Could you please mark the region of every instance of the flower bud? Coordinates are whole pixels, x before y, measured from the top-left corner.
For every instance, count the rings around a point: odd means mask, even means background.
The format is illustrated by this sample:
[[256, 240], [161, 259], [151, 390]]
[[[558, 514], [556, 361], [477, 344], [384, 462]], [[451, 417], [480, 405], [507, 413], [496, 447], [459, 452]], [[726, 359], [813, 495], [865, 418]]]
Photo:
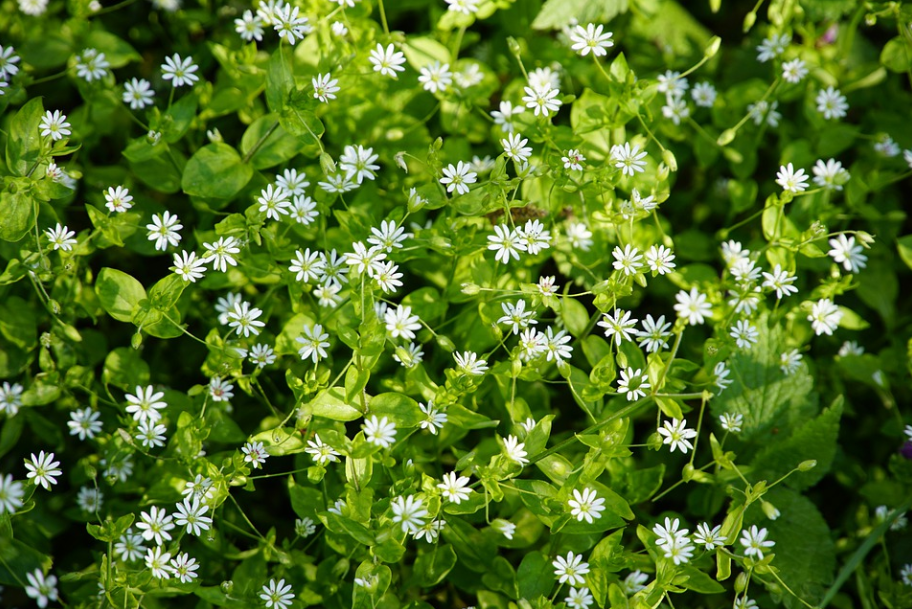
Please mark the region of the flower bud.
[[223, 142], [223, 139], [218, 128], [216, 128], [211, 130], [207, 130], [206, 134], [210, 142], [215, 143], [219, 143]]
[[718, 36], [714, 36], [705, 50], [704, 55], [707, 58], [711, 58], [716, 55], [720, 47], [721, 43], [721, 38]]
[[802, 472], [806, 472], [816, 467], [818, 461], [811, 459], [813, 460], [808, 460], [804, 461], [798, 465], [798, 470]]
[[771, 520], [776, 520], [780, 515], [779, 510], [772, 504], [765, 500], [761, 500], [761, 507], [765, 515]]
[[755, 12], [752, 11], [745, 16], [743, 23], [743, 32], [746, 33], [752, 28], [756, 21], [757, 16]]
[[678, 166], [675, 156], [670, 149], [666, 149], [662, 151], [662, 157], [663, 161], [668, 167], [671, 172], [677, 172]]
[[468, 295], [477, 295], [480, 291], [480, 287], [476, 284], [470, 282], [462, 283], [461, 289], [462, 293]]
[[436, 340], [439, 346], [445, 350], [451, 353], [455, 351], [456, 347], [452, 340], [447, 337], [443, 335], [437, 335]]
[[521, 56], [521, 48], [518, 42], [513, 36], [507, 38], [507, 42], [510, 53], [517, 57]]
[[734, 589], [737, 594], [739, 594], [743, 592], [747, 586], [748, 578], [746, 573], [742, 571], [737, 577], [734, 584]]
[[320, 156], [320, 162], [321, 168], [325, 175], [331, 175], [336, 173], [336, 166], [334, 161], [330, 155], [324, 152]]
[[736, 132], [733, 128], [729, 128], [722, 133], [717, 139], [717, 144], [720, 146], [725, 146], [732, 142], [736, 136]]
[[142, 343], [142, 335], [141, 331], [137, 331], [131, 338], [131, 345], [134, 350], [138, 350]]

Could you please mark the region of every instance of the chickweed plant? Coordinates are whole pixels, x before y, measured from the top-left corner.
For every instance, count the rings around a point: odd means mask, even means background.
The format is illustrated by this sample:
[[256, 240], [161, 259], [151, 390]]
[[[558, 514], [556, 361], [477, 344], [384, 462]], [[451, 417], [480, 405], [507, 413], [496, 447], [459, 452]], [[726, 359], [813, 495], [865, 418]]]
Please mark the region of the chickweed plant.
[[570, 609], [912, 607], [912, 539], [905, 514], [912, 506], [912, 270], [912, 126], [912, 3], [839, 0], [258, 0], [4, 0], [0, 22], [0, 606], [85, 608]]

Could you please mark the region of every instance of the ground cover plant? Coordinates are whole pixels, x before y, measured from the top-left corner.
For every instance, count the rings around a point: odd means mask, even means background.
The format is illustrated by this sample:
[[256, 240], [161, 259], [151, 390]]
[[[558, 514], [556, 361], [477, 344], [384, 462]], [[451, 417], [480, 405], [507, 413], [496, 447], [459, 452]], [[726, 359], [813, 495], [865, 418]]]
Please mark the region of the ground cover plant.
[[0, 574], [2, 606], [131, 607], [401, 608], [912, 607], [912, 541], [905, 514], [912, 504], [911, 230], [907, 217], [912, 169], [912, 6], [903, 3], [814, 0], [679, 3], [672, 0], [271, 0], [257, 3], [174, 0], [4, 0], [0, 14]]

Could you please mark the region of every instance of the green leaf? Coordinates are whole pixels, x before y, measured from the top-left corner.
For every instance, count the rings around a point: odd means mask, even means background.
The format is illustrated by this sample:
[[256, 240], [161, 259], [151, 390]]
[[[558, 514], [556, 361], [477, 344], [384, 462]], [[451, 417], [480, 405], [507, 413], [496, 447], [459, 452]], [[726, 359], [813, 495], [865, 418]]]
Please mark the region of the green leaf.
[[293, 136], [300, 138], [304, 144], [312, 146], [319, 145], [319, 137], [326, 131], [322, 122], [316, 115], [312, 107], [313, 99], [309, 92], [295, 89], [290, 95], [287, 103], [279, 115], [279, 121], [284, 130]]
[[162, 118], [160, 129], [163, 135], [162, 139], [168, 143], [174, 143], [179, 141], [186, 133], [196, 115], [197, 108], [198, 104], [196, 95], [191, 93], [184, 96], [179, 100], [173, 104], [167, 112]]
[[[764, 498], [773, 504], [783, 515], [773, 521], [765, 519], [760, 522], [762, 513], [758, 507], [752, 508], [745, 519], [745, 526], [752, 524], [768, 527], [769, 532], [768, 539], [775, 541], [773, 566], [779, 569], [779, 575], [798, 597], [815, 606], [824, 593], [824, 587], [833, 580], [836, 563], [836, 550], [829, 527], [819, 511], [809, 499], [789, 489], [778, 487], [769, 491]], [[786, 593], [782, 597], [788, 609], [796, 609], [804, 606], [798, 599]]]
[[15, 192], [10, 192], [5, 189], [0, 194], [0, 240], [15, 242], [19, 241], [32, 230], [35, 224], [36, 203], [26, 190], [19, 190]]
[[880, 60], [883, 65], [892, 72], [903, 73], [912, 69], [912, 47], [903, 37], [899, 36], [888, 41], [881, 51]]
[[570, 334], [576, 337], [582, 335], [589, 323], [590, 316], [583, 304], [572, 298], [564, 298], [561, 302], [561, 315]]
[[533, 600], [540, 596], [545, 596], [550, 593], [554, 584], [553, 567], [543, 554], [537, 551], [526, 553], [517, 571], [517, 582], [521, 598]]
[[294, 89], [294, 80], [291, 63], [291, 56], [283, 52], [285, 48], [281, 48], [271, 54], [267, 68], [266, 77], [266, 99], [269, 110], [274, 113], [280, 113], [290, 92]]
[[95, 291], [103, 308], [116, 320], [126, 322], [132, 322], [134, 308], [139, 302], [147, 297], [144, 289], [140, 282], [125, 272], [106, 267], [101, 269], [95, 283]]
[[793, 374], [785, 375], [780, 368], [780, 354], [787, 351], [783, 328], [779, 324], [770, 329], [768, 316], [764, 314], [757, 319], [758, 341], [751, 349], [734, 352], [729, 361], [733, 383], [709, 403], [715, 418], [725, 413], [736, 413], [744, 416], [742, 439], [767, 442], [773, 436], [773, 427], [791, 428], [817, 413], [817, 395], [813, 390], [813, 378], [803, 362]]
[[105, 54], [105, 59], [111, 64], [111, 68], [117, 69], [122, 67], [133, 61], [141, 61], [142, 57], [137, 52], [130, 44], [114, 35], [102, 30], [94, 30], [88, 36], [84, 44], [85, 48], [93, 48]]
[[279, 114], [270, 114], [262, 117], [247, 128], [241, 140], [240, 150], [242, 154], [247, 155], [256, 148], [249, 162], [257, 169], [266, 169], [287, 161], [296, 156], [307, 143], [306, 139], [291, 135], [280, 126], [273, 128], [279, 122]]
[[725, 591], [725, 587], [714, 580], [704, 572], [690, 565], [682, 565], [677, 568], [678, 576], [674, 579], [674, 583], [690, 590], [703, 594], [718, 594]]
[[104, 383], [113, 385], [132, 392], [135, 386], [148, 384], [150, 379], [150, 370], [148, 365], [140, 356], [138, 351], [128, 347], [118, 347], [110, 352], [105, 359], [102, 375], [102, 379]]
[[241, 157], [233, 147], [223, 143], [213, 143], [199, 149], [188, 161], [181, 180], [181, 187], [187, 195], [206, 198], [231, 199], [247, 185], [253, 175], [253, 169], [249, 164], [243, 163]]
[[0, 300], [0, 332], [10, 342], [23, 349], [30, 349], [37, 345], [37, 320], [35, 314], [35, 305], [28, 302], [17, 296], [7, 296], [4, 300]]
[[410, 65], [417, 71], [424, 67], [437, 61], [444, 65], [450, 62], [450, 52], [445, 45], [435, 39], [428, 36], [416, 36], [414, 37], [409, 37], [406, 43], [401, 46], [402, 51]]
[[801, 462], [813, 459], [817, 461], [816, 467], [806, 472], [794, 472], [783, 483], [797, 490], [804, 490], [816, 484], [829, 470], [836, 452], [840, 420], [843, 410], [843, 398], [839, 395], [830, 407], [825, 409], [819, 416], [804, 423], [787, 438], [766, 445], [753, 459], [753, 471], [750, 476], [755, 480], [763, 480], [774, 481], [794, 469]]
[[434, 546], [431, 550], [419, 555], [414, 564], [413, 573], [416, 584], [423, 587], [432, 587], [441, 582], [456, 564], [457, 557], [452, 545], [444, 544]]
[[328, 389], [322, 390], [312, 401], [301, 406], [305, 413], [309, 413], [313, 415], [344, 422], [356, 420], [362, 416], [361, 412], [347, 403], [344, 398], [345, 392], [343, 387], [334, 387]]
[[576, 18], [579, 23], [606, 23], [619, 14], [627, 12], [628, 8], [628, 0], [547, 0], [531, 25], [535, 29], [559, 29], [569, 24], [572, 18]]
[[9, 169], [14, 175], [25, 176], [36, 163], [39, 155], [41, 139], [39, 127], [40, 122], [45, 112], [41, 97], [35, 97], [22, 106], [10, 122], [6, 146], [6, 162]]
[[425, 417], [415, 400], [399, 393], [385, 393], [377, 395], [370, 399], [368, 410], [370, 414], [380, 417], [385, 416], [399, 428], [406, 428], [417, 427]]
[[897, 244], [898, 252], [901, 258], [908, 268], [912, 269], [912, 235], [907, 235], [897, 239]]

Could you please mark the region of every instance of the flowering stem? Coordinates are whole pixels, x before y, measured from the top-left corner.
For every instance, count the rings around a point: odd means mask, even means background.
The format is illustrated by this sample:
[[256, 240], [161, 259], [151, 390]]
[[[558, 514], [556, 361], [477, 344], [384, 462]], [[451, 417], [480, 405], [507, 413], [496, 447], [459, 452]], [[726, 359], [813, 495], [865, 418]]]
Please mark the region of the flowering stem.
[[90, 18], [116, 11], [129, 5], [137, 1], [135, 0], [123, 0], [122, 2], [118, 3], [95, 12], [88, 16]]
[[[457, 61], [461, 47], [463, 38], [466, 30], [466, 26], [464, 24], [459, 30], [457, 34], [456, 40], [453, 48], [451, 51], [452, 63], [455, 63]], [[382, 0], [381, 1], [381, 7], [382, 5]]]
[[64, 69], [63, 71], [50, 75], [34, 80], [28, 84], [28, 86], [40, 84], [51, 81], [66, 75], [69, 69]]
[[684, 329], [682, 328], [676, 335], [671, 354], [667, 364], [663, 369], [661, 376], [655, 386], [653, 395], [657, 395], [658, 390], [663, 386], [669, 369], [673, 362], [679, 349], [683, 334]]
[[382, 25], [385, 33], [388, 37], [390, 33], [388, 25], [384, 4], [383, 0], [378, 0], [379, 9]]
[[655, 136], [648, 126], [639, 113], [636, 114], [637, 118], [649, 136], [659, 147], [663, 152], [666, 150], [662, 144]]
[[707, 400], [705, 394], [703, 398], [697, 424], [697, 434], [694, 438], [694, 442], [693, 449], [691, 452], [690, 464], [692, 467], [698, 446], [703, 417]]

